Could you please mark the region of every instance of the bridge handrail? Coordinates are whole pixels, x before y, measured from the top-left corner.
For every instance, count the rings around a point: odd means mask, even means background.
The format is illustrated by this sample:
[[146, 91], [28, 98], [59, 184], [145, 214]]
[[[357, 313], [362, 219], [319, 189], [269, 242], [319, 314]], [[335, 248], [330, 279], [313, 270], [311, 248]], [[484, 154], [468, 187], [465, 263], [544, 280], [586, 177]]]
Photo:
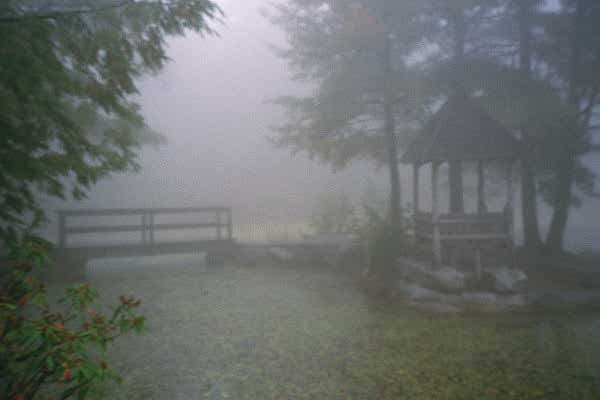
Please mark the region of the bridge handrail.
[[219, 206], [213, 206], [209, 207], [193, 207], [171, 208], [130, 208], [108, 209], [87, 209], [65, 210], [57, 210], [58, 215], [71, 216], [100, 216], [123, 215], [138, 215], [151, 212], [155, 214], [166, 214], [189, 213], [220, 212], [227, 212], [231, 211], [231, 207]]
[[[67, 248], [67, 235], [72, 234], [103, 233], [130, 232], [141, 232], [142, 245], [154, 245], [154, 231], [159, 230], [202, 229], [216, 229], [216, 240], [223, 240], [222, 228], [227, 229], [227, 240], [231, 241], [233, 237], [232, 207], [213, 206], [211, 207], [154, 208], [93, 209], [63, 210], [57, 210], [58, 220], [58, 244], [60, 248]], [[90, 225], [68, 226], [66, 218], [73, 217], [126, 216], [141, 216], [140, 224], [114, 225]], [[182, 213], [215, 214], [215, 222], [200, 222], [168, 223], [154, 224], [154, 216], [158, 214], [184, 214]], [[225, 214], [225, 221], [220, 217]]]

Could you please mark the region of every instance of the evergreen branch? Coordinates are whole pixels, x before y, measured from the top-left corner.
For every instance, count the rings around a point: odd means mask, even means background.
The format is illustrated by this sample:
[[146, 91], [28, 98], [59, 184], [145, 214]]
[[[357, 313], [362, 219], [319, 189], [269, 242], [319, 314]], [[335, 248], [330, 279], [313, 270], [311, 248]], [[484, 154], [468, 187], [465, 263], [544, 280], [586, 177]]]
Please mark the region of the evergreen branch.
[[11, 23], [20, 22], [26, 20], [39, 19], [43, 20], [56, 19], [64, 17], [98, 13], [106, 11], [124, 8], [129, 6], [155, 4], [162, 4], [162, 1], [144, 0], [123, 0], [96, 7], [87, 7], [83, 6], [77, 9], [61, 10], [46, 12], [34, 12], [29, 14], [0, 16], [0, 23]]

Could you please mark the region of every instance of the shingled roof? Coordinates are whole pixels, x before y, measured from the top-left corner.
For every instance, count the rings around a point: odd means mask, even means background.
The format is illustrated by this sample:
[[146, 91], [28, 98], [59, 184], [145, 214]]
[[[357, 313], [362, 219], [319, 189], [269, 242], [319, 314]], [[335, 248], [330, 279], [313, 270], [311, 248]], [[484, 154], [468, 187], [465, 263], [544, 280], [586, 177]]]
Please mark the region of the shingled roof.
[[511, 159], [517, 157], [519, 143], [502, 124], [491, 117], [488, 113], [465, 94], [458, 93], [453, 95], [430, 120], [421, 134], [409, 145], [408, 149], [401, 159], [402, 163], [424, 163], [436, 161], [465, 160]]

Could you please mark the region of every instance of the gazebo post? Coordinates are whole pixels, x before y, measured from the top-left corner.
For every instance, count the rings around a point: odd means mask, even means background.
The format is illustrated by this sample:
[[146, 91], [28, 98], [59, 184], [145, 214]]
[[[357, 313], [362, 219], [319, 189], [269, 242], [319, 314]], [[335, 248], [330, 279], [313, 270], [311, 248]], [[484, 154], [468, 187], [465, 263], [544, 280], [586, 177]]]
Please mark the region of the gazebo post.
[[511, 264], [514, 264], [513, 256], [514, 236], [514, 200], [513, 171], [513, 160], [509, 160], [508, 162], [506, 174], [507, 191], [506, 210], [508, 243], [509, 249], [511, 253], [510, 256]]
[[437, 266], [441, 264], [441, 247], [440, 238], [439, 215], [439, 191], [438, 193], [439, 161], [432, 161], [432, 175], [431, 179], [432, 183], [432, 217], [433, 239], [433, 250], [434, 262]]
[[420, 176], [419, 174], [420, 164], [417, 163], [413, 164], [413, 213], [416, 218], [419, 212], [419, 200], [420, 202], [419, 193], [419, 180]]
[[478, 182], [477, 189], [478, 209], [478, 213], [481, 214], [487, 213], [487, 207], [485, 199], [485, 184], [484, 167], [484, 163], [482, 159], [477, 162], [477, 170]]
[[450, 213], [460, 214], [464, 214], [465, 211], [464, 206], [464, 199], [463, 168], [463, 162], [459, 159], [457, 160], [448, 160], [449, 170], [448, 168], [449, 177]]

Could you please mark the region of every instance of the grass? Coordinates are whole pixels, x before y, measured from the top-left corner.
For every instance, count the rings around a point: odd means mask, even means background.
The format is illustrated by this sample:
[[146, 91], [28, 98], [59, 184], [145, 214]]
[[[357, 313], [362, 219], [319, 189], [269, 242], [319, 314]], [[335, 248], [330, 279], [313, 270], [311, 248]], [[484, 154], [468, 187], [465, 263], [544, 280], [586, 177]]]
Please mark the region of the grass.
[[89, 279], [101, 290], [107, 302], [124, 292], [144, 298], [143, 310], [150, 322], [150, 332], [142, 338], [126, 338], [112, 349], [113, 364], [123, 373], [124, 385], [107, 388], [103, 397], [112, 399], [421, 399], [596, 399], [600, 390], [600, 315], [528, 315], [487, 317], [441, 316], [421, 313], [396, 305], [371, 304], [344, 278], [323, 270], [266, 266], [247, 268], [231, 266], [203, 269], [188, 259], [181, 265], [171, 267], [93, 268]]

